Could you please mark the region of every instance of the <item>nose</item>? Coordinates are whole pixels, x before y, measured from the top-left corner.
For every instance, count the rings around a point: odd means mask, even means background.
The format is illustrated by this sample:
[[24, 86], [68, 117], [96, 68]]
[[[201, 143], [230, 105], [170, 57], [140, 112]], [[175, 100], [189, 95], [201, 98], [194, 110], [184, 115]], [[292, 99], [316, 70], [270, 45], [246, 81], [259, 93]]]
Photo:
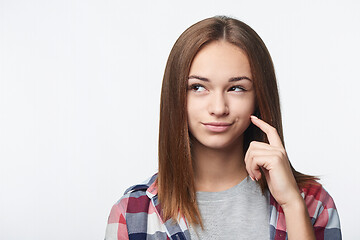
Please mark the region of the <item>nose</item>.
[[227, 101], [225, 97], [222, 93], [214, 93], [212, 97], [211, 95], [211, 99], [209, 103], [209, 113], [214, 116], [219, 117], [225, 116], [229, 114], [229, 110]]

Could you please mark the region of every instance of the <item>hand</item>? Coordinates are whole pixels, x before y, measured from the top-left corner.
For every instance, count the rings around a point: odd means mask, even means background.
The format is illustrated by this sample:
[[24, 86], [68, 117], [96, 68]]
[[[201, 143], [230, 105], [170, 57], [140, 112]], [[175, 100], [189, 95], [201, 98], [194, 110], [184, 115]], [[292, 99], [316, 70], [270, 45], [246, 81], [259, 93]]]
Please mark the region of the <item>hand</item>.
[[297, 184], [293, 175], [287, 155], [276, 129], [267, 123], [254, 116], [251, 116], [252, 123], [261, 129], [266, 134], [269, 141], [269, 144], [262, 142], [252, 141], [245, 155], [245, 159], [246, 169], [252, 179], [259, 180], [262, 176], [260, 169], [261, 168], [264, 174], [270, 191], [275, 199], [283, 208], [297, 202], [301, 197]]

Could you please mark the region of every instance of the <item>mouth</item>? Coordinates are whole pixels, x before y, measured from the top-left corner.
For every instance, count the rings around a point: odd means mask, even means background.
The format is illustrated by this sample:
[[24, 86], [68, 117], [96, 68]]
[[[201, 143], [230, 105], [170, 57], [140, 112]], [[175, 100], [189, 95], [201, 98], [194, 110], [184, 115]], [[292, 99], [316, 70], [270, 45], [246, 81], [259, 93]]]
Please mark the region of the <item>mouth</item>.
[[224, 132], [234, 123], [220, 122], [210, 122], [208, 123], [202, 123], [206, 128], [212, 132]]

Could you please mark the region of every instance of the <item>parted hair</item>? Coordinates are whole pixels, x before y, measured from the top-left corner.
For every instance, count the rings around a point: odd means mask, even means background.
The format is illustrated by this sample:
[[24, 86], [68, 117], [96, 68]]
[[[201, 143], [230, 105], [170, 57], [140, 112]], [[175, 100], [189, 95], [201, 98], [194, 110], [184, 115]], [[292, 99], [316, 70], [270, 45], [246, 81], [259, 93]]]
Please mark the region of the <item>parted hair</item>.
[[[196, 196], [190, 138], [187, 119], [187, 108], [186, 104], [188, 79], [190, 68], [195, 55], [206, 45], [214, 41], [225, 41], [238, 47], [246, 53], [250, 66], [253, 79], [253, 85], [256, 98], [255, 115], [276, 128], [284, 146], [284, 142], [278, 88], [272, 59], [263, 41], [253, 29], [243, 22], [236, 19], [224, 16], [215, 16], [196, 23], [184, 31], [176, 41], [169, 55], [164, 74], [161, 93], [158, 155], [159, 165], [157, 182], [158, 188], [158, 197], [161, 208], [162, 219], [177, 219], [180, 215], [185, 217], [189, 224], [202, 224], [201, 216], [196, 201]], [[244, 139], [242, 147], [245, 153], [251, 141], [257, 141], [268, 142], [266, 135], [259, 129], [252, 124], [248, 128], [244, 133]], [[318, 178], [298, 172], [291, 166], [295, 179], [300, 187], [310, 182], [314, 182]], [[259, 183], [263, 192], [267, 189], [266, 178], [260, 178]]]

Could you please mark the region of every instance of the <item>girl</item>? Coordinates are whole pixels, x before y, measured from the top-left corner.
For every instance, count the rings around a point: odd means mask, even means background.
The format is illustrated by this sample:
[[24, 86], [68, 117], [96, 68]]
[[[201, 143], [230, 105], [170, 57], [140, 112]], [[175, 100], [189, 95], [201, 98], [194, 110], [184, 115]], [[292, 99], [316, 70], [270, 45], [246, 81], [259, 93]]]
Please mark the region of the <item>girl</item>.
[[290, 164], [284, 146], [279, 98], [274, 68], [268, 50], [256, 32], [243, 22], [227, 17], [214, 17], [200, 21], [189, 28], [179, 37], [171, 51], [164, 74], [161, 97], [159, 137], [159, 172], [144, 183], [129, 188], [111, 210], [106, 231], [106, 239], [284, 239], [341, 239], [339, 219], [333, 200], [320, 184], [316, 182], [317, 178], [297, 172]]

